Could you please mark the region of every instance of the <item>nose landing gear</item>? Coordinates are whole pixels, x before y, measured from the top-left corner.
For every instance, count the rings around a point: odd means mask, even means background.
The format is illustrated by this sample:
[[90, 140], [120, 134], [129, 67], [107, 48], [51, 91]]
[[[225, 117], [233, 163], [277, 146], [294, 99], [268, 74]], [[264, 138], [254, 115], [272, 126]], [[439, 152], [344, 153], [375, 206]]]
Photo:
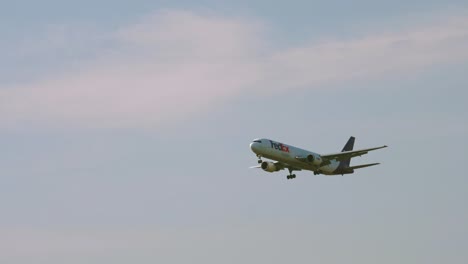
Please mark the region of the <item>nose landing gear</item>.
[[263, 157], [261, 155], [257, 155], [258, 159], [258, 164], [261, 164], [263, 162], [261, 158]]

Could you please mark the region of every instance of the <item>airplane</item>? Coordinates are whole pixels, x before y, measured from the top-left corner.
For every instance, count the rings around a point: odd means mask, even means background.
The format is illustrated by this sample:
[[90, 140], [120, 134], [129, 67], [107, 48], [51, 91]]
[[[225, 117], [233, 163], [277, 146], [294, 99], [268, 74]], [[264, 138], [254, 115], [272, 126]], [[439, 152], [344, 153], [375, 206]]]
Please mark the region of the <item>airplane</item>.
[[[257, 155], [259, 165], [250, 168], [260, 168], [267, 172], [274, 172], [286, 169], [289, 171], [288, 180], [296, 178], [296, 175], [291, 173], [294, 171], [308, 170], [313, 171], [315, 175], [323, 174], [328, 176], [335, 175], [353, 174], [355, 169], [363, 168], [377, 165], [381, 163], [373, 163], [354, 166], [350, 166], [350, 162], [351, 158], [364, 155], [371, 151], [387, 147], [386, 145], [378, 147], [357, 150], [353, 150], [355, 138], [351, 136], [344, 147], [341, 152], [322, 155], [268, 139], [255, 139], [250, 145], [251, 150]], [[275, 161], [263, 161], [262, 158], [266, 158]]]

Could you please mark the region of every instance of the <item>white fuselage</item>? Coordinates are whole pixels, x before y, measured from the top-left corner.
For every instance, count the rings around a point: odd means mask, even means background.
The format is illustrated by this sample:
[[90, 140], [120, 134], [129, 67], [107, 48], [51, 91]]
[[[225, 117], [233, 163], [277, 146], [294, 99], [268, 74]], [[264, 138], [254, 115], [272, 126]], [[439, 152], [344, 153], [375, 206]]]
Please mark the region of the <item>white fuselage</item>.
[[319, 154], [305, 150], [289, 145], [285, 144], [275, 141], [267, 139], [257, 139], [249, 145], [252, 151], [259, 156], [267, 158], [272, 160], [281, 162], [302, 170], [318, 171], [323, 174], [327, 175], [331, 175], [335, 172], [339, 165], [339, 161], [333, 160], [327, 165], [320, 167], [314, 166], [314, 165], [296, 158], [299, 157], [306, 157], [310, 155], [321, 156]]

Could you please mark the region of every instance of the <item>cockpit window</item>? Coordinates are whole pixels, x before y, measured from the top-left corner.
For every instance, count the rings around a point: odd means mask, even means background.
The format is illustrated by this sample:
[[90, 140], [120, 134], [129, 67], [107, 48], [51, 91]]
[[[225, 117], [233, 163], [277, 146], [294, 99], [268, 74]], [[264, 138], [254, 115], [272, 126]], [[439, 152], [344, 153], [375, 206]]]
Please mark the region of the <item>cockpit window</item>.
[[261, 140], [255, 140], [252, 142], [261, 143], [262, 143]]

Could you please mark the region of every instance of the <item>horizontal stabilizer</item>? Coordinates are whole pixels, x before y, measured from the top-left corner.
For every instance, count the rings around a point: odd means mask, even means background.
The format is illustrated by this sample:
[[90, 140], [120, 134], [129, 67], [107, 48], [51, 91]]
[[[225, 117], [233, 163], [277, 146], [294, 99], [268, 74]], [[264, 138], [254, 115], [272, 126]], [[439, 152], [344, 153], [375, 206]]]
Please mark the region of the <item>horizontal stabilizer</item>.
[[385, 144], [384, 146], [372, 148], [356, 150], [352, 151], [347, 151], [336, 153], [321, 155], [322, 159], [325, 160], [330, 160], [334, 159], [338, 161], [342, 161], [351, 158], [364, 155], [371, 151], [387, 147]]
[[357, 169], [373, 166], [381, 164], [379, 163], [373, 163], [371, 164], [366, 164], [354, 166], [347, 168], [350, 169]]

